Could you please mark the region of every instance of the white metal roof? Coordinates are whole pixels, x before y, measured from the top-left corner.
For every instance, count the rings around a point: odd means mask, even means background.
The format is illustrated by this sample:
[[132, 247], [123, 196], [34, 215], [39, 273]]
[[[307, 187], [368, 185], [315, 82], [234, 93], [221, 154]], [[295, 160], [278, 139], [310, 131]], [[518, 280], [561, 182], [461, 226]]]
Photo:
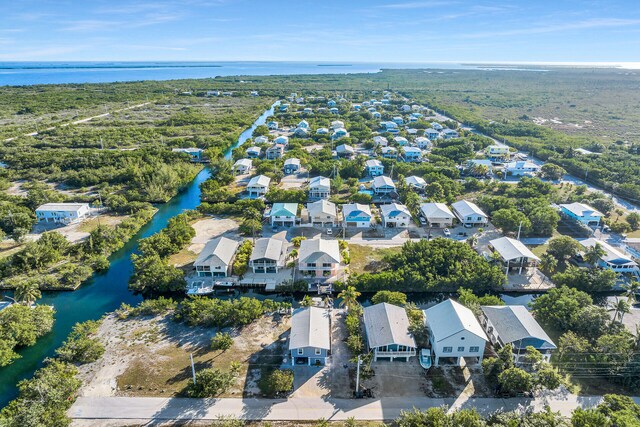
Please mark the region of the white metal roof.
[[533, 317], [524, 305], [517, 305], [515, 306], [482, 306], [481, 308], [485, 315], [489, 320], [503, 343], [506, 344], [518, 341], [528, 340], [532, 339], [546, 342], [546, 344], [540, 343], [539, 348], [556, 348], [555, 344], [544, 330]]
[[240, 166], [251, 167], [252, 165], [252, 160], [250, 159], [242, 158], [244, 159], [240, 159], [235, 162], [234, 166]]
[[522, 242], [508, 237], [503, 237], [489, 241], [489, 243], [499, 254], [506, 261], [525, 257], [531, 259], [540, 260], [537, 256], [530, 251]]
[[410, 185], [418, 187], [422, 187], [426, 186], [426, 181], [422, 178], [418, 176], [410, 176], [405, 178], [405, 184]]
[[605, 261], [614, 264], [624, 264], [635, 263], [631, 256], [625, 254], [620, 250], [608, 244], [607, 242], [593, 238], [589, 238], [579, 242], [585, 248], [590, 248], [598, 244], [600, 245], [603, 250], [604, 250], [605, 254], [601, 259]]
[[256, 242], [250, 258], [250, 262], [251, 261], [262, 259], [268, 259], [278, 261], [280, 258], [284, 244], [285, 243], [281, 240], [273, 238], [261, 238], [256, 240]]
[[384, 217], [391, 217], [396, 216], [400, 214], [405, 214], [411, 216], [409, 209], [405, 205], [396, 203], [381, 205], [380, 208], [381, 212]]
[[484, 217], [488, 217], [475, 203], [464, 200], [456, 202], [451, 205], [454, 211], [457, 212], [460, 217], [463, 218], [470, 215], [478, 215]]
[[594, 208], [584, 203], [575, 202], [568, 204], [560, 204], [561, 207], [567, 210], [575, 215], [579, 217], [592, 216], [597, 216], [601, 217], [604, 216], [603, 214]]
[[376, 159], [366, 160], [365, 164], [367, 168], [377, 167], [381, 167], [383, 166], [381, 162], [378, 160]]
[[487, 341], [486, 335], [480, 324], [473, 313], [470, 309], [451, 299], [448, 299], [428, 309], [424, 310], [425, 317], [431, 334], [434, 338], [434, 342], [439, 342], [464, 330], [468, 331]]
[[310, 215], [313, 217], [320, 215], [329, 215], [334, 217], [337, 216], [337, 211], [336, 206], [334, 203], [327, 200], [320, 200], [315, 202], [307, 204], [307, 209]]
[[299, 166], [300, 166], [300, 159], [296, 158], [289, 158], [284, 161], [284, 166], [292, 165]]
[[312, 263], [322, 259], [325, 262], [340, 263], [340, 254], [339, 245], [337, 240], [327, 240], [319, 238], [317, 239], [308, 239], [301, 242], [299, 250], [299, 261], [306, 263]]
[[378, 188], [382, 187], [387, 186], [395, 188], [395, 185], [390, 177], [379, 175], [381, 176], [376, 176], [373, 180], [373, 184], [372, 184], [374, 188]]
[[237, 241], [224, 237], [219, 237], [209, 241], [200, 253], [194, 263], [195, 266], [208, 263], [213, 257], [218, 258], [223, 264], [228, 265], [230, 264], [239, 244]]
[[268, 177], [264, 175], [260, 175], [252, 177], [248, 184], [248, 187], [259, 186], [264, 187], [268, 187], [270, 183], [271, 179]]
[[330, 187], [330, 179], [326, 177], [320, 176], [316, 176], [318, 177], [311, 178], [309, 186], [311, 188], [321, 187], [329, 189]]
[[294, 311], [291, 318], [291, 328], [289, 344], [289, 350], [308, 347], [330, 350], [330, 315], [328, 310], [317, 307], [308, 307], [304, 308], [299, 308]]
[[73, 212], [77, 212], [82, 209], [88, 209], [89, 205], [86, 203], [47, 203], [38, 207], [35, 211], [43, 211], [41, 212], [50, 211], [58, 211]]
[[363, 313], [364, 323], [366, 331], [368, 343], [370, 348], [374, 348], [387, 345], [397, 344], [415, 348], [416, 346], [415, 340], [409, 331], [409, 322], [408, 317], [404, 308], [386, 303], [382, 303], [364, 308]]
[[354, 216], [359, 216], [362, 214], [371, 217], [371, 210], [369, 205], [354, 203], [349, 204], [344, 204], [342, 208], [344, 217], [346, 218], [352, 215]]
[[421, 204], [420, 208], [423, 214], [427, 219], [432, 218], [438, 218], [453, 219], [454, 215], [444, 203], [435, 203], [431, 202], [427, 203]]

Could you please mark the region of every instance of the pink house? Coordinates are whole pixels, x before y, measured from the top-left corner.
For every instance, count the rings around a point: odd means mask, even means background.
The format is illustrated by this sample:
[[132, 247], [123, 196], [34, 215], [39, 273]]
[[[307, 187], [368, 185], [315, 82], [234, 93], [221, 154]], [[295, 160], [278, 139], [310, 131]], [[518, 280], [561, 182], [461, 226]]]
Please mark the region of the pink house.
[[338, 272], [340, 264], [340, 253], [338, 240], [311, 239], [302, 241], [299, 250], [299, 263], [298, 268], [301, 273], [312, 277], [323, 278], [331, 277], [335, 276]]

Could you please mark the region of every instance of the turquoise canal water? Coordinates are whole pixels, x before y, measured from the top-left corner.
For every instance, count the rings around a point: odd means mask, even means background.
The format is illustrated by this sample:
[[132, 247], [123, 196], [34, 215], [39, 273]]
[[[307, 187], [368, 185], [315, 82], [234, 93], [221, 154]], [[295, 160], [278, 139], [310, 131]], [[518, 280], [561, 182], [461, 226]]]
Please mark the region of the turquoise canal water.
[[[45, 292], [39, 304], [53, 305], [56, 311], [55, 322], [52, 332], [38, 341], [36, 345], [22, 349], [19, 353], [22, 357], [10, 365], [0, 369], [0, 407], [4, 407], [17, 393], [16, 385], [18, 381], [32, 376], [35, 370], [41, 367], [44, 359], [53, 355], [56, 348], [60, 346], [69, 333], [74, 324], [88, 320], [99, 319], [103, 314], [114, 311], [123, 303], [137, 304], [142, 298], [128, 291], [128, 282], [133, 270], [130, 257], [137, 249], [139, 240], [155, 233], [165, 227], [169, 219], [187, 210], [196, 208], [200, 203], [200, 192], [199, 185], [211, 175], [208, 169], [203, 169], [187, 187], [167, 203], [158, 206], [158, 211], [151, 220], [126, 244], [110, 257], [111, 266], [107, 272], [94, 276], [76, 291], [70, 292]], [[255, 127], [266, 122], [266, 118], [273, 114], [273, 107], [261, 115], [250, 128], [243, 132], [234, 146], [227, 151], [226, 158], [231, 158], [231, 151], [250, 138]]]

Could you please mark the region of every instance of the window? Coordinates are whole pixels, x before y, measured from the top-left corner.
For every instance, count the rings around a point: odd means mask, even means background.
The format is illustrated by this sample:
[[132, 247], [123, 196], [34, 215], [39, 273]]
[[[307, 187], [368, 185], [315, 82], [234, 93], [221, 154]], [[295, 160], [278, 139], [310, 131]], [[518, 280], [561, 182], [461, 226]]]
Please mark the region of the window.
[[307, 263], [307, 267], [311, 268], [315, 268], [316, 267], [316, 263]]
[[299, 355], [303, 355], [304, 353], [304, 349], [300, 348], [298, 349], [297, 350], [297, 354]]
[[321, 349], [317, 348], [315, 350], [315, 355], [321, 355]]
[[458, 352], [464, 352], [465, 348], [464, 346], [458, 346], [457, 349]]
[[329, 268], [333, 266], [332, 265], [331, 263], [323, 263], [323, 265], [321, 265], [325, 268]]
[[479, 347], [477, 346], [471, 346], [469, 350], [471, 353], [475, 353], [479, 352]]
[[454, 347], [443, 347], [443, 353], [451, 353], [453, 348]]

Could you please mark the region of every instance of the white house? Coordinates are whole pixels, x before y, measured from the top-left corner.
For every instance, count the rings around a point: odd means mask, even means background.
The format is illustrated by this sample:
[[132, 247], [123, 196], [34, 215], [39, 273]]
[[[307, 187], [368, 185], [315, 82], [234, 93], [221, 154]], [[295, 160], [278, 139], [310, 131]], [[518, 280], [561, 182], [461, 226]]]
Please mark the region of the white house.
[[291, 174], [296, 173], [300, 170], [301, 164], [299, 159], [297, 158], [289, 158], [284, 161], [284, 164], [283, 169], [285, 174]]
[[518, 364], [521, 358], [526, 354], [526, 348], [530, 346], [539, 351], [546, 362], [550, 361], [552, 351], [557, 348], [553, 341], [533, 317], [524, 305], [516, 305], [512, 306], [481, 306], [480, 322], [494, 347], [501, 348], [508, 344], [512, 345], [514, 360]]
[[409, 330], [409, 321], [405, 309], [388, 303], [382, 303], [363, 308], [363, 319], [367, 340], [367, 347], [373, 354], [374, 362], [381, 358], [388, 359], [392, 361], [399, 358], [407, 361], [412, 357], [416, 355], [416, 345], [415, 340]]
[[426, 187], [427, 183], [426, 182], [422, 177], [416, 176], [410, 176], [405, 178], [405, 184], [410, 187], [415, 189], [422, 190]]
[[408, 144], [408, 142], [407, 138], [399, 136], [395, 137], [394, 138], [394, 142], [400, 146], [404, 146]]
[[336, 120], [331, 122], [330, 127], [333, 130], [340, 128], [344, 128], [345, 126], [344, 122], [339, 120]]
[[329, 132], [328, 128], [319, 128], [316, 130], [316, 134], [319, 135], [325, 135], [329, 134]]
[[257, 146], [252, 146], [245, 151], [247, 157], [250, 158], [257, 158], [260, 156], [261, 152], [261, 148]]
[[262, 135], [255, 138], [254, 141], [257, 144], [264, 144], [269, 142], [269, 138], [266, 136]]
[[452, 203], [451, 207], [455, 215], [458, 219], [465, 227], [484, 226], [488, 225], [488, 217], [475, 203], [464, 200]]
[[309, 190], [309, 199], [324, 199], [329, 198], [330, 194], [330, 179], [322, 176], [318, 176], [310, 179]]
[[587, 226], [599, 226], [602, 218], [604, 215], [592, 207], [583, 203], [575, 202], [576, 203], [564, 204], [560, 204], [561, 212], [568, 217], [573, 219]]
[[323, 226], [327, 225], [334, 226], [337, 224], [337, 209], [334, 203], [324, 199], [322, 199], [315, 202], [307, 204], [307, 210], [309, 217], [309, 223]]
[[294, 366], [300, 365], [315, 366], [324, 366], [331, 350], [331, 323], [329, 310], [318, 307], [305, 307], [294, 310], [291, 317], [291, 328], [289, 340], [289, 349], [291, 356], [291, 364]]
[[429, 203], [424, 203], [420, 205], [420, 210], [422, 215], [430, 226], [434, 228], [444, 228], [452, 226], [453, 222], [455, 216], [444, 203], [435, 203], [431, 202]]
[[421, 160], [422, 158], [422, 152], [419, 148], [410, 146], [404, 146], [402, 147], [403, 153], [403, 157], [405, 162], [416, 162]]
[[281, 158], [284, 154], [284, 145], [280, 144], [275, 144], [267, 149], [265, 155], [266, 159], [271, 160], [273, 160]]
[[236, 174], [243, 175], [249, 173], [252, 168], [252, 160], [247, 158], [243, 158], [245, 159], [240, 159], [235, 162], [233, 166], [234, 173]]
[[299, 122], [297, 126], [299, 128], [309, 129], [309, 123], [305, 120], [303, 120]]
[[517, 176], [529, 175], [533, 175], [539, 172], [540, 168], [538, 165], [529, 161], [513, 161], [515, 162], [510, 162], [505, 165], [505, 171], [508, 175]]
[[471, 310], [455, 301], [448, 299], [424, 311], [426, 325], [429, 330], [429, 340], [434, 359], [433, 366], [439, 366], [440, 358], [456, 358], [455, 364], [459, 366], [462, 358], [475, 358], [478, 363], [482, 362], [485, 346], [488, 340], [482, 327]]
[[433, 144], [432, 143], [428, 138], [424, 137], [418, 137], [414, 140], [418, 148], [425, 150], [429, 150], [433, 148]]
[[194, 160], [200, 160], [202, 157], [204, 150], [200, 148], [188, 147], [190, 148], [176, 148], [172, 149], [172, 152], [183, 153], [187, 154]]
[[405, 205], [396, 203], [380, 205], [380, 209], [382, 216], [382, 223], [384, 227], [391, 228], [408, 227], [411, 221], [411, 215], [408, 209]]
[[393, 147], [386, 146], [381, 148], [382, 157], [390, 159], [395, 159], [397, 156], [397, 149]]
[[316, 278], [329, 278], [334, 277], [338, 274], [341, 260], [338, 240], [333, 239], [329, 240], [318, 238], [303, 240], [300, 245], [298, 260], [298, 270], [304, 275], [310, 275]]
[[335, 107], [333, 107], [329, 109], [330, 113], [336, 115], [340, 114], [339, 113], [339, 108]]
[[237, 241], [229, 239], [225, 237], [218, 237], [207, 242], [195, 261], [194, 266], [199, 277], [228, 277], [231, 273], [232, 260], [239, 245]]
[[515, 268], [519, 269], [519, 274], [521, 274], [523, 269], [530, 267], [535, 267], [540, 260], [536, 255], [531, 252], [521, 241], [507, 237], [503, 237], [489, 241], [489, 248], [498, 254], [507, 272], [511, 269]]
[[391, 178], [386, 176], [379, 175], [374, 178], [372, 184], [372, 189], [376, 195], [383, 195], [391, 193], [396, 191], [396, 187]]
[[267, 193], [270, 183], [271, 179], [264, 175], [257, 175], [259, 176], [252, 177], [247, 186], [247, 191], [250, 198], [258, 198], [263, 196]]
[[371, 114], [374, 119], [380, 119], [381, 117], [381, 113], [375, 110], [375, 108], [372, 112], [370, 108], [370, 110]]
[[598, 245], [603, 249], [604, 254], [598, 262], [599, 267], [611, 270], [618, 273], [638, 273], [639, 269], [638, 264], [634, 261], [632, 257], [603, 241], [593, 238], [590, 238], [580, 241], [580, 244], [587, 250], [596, 245]]
[[375, 159], [370, 159], [372, 160], [367, 160], [365, 163], [365, 167], [368, 174], [373, 177], [381, 175], [384, 173], [384, 166], [380, 161]]
[[85, 203], [47, 203], [38, 207], [35, 212], [39, 222], [69, 224], [80, 221], [88, 216], [90, 211], [89, 204]]
[[510, 150], [508, 146], [504, 145], [491, 145], [486, 148], [485, 152], [488, 158], [494, 161], [501, 161], [509, 158], [510, 154]]
[[283, 268], [284, 264], [284, 259], [285, 245], [283, 240], [272, 238], [261, 238], [256, 240], [249, 262], [249, 265], [252, 269], [253, 273], [277, 273], [279, 269]]
[[371, 224], [372, 216], [370, 207], [367, 205], [355, 203], [344, 204], [342, 208], [344, 227], [370, 228]]
[[310, 136], [309, 129], [305, 128], [296, 128], [293, 133], [293, 137], [294, 136], [297, 138], [306, 138]]
[[432, 129], [433, 129], [439, 132], [443, 130], [444, 128], [440, 123], [436, 122], [432, 122], [431, 125]]
[[270, 211], [269, 215], [272, 226], [278, 225], [287, 226], [293, 226], [297, 223], [297, 219], [298, 203], [285, 203], [277, 202], [279, 203], [274, 203]]
[[373, 140], [375, 146], [386, 147], [388, 144], [388, 139], [382, 136], [375, 136], [374, 135]]
[[396, 133], [398, 132], [398, 125], [394, 122], [391, 121], [381, 122], [381, 127], [387, 131], [387, 132]]

